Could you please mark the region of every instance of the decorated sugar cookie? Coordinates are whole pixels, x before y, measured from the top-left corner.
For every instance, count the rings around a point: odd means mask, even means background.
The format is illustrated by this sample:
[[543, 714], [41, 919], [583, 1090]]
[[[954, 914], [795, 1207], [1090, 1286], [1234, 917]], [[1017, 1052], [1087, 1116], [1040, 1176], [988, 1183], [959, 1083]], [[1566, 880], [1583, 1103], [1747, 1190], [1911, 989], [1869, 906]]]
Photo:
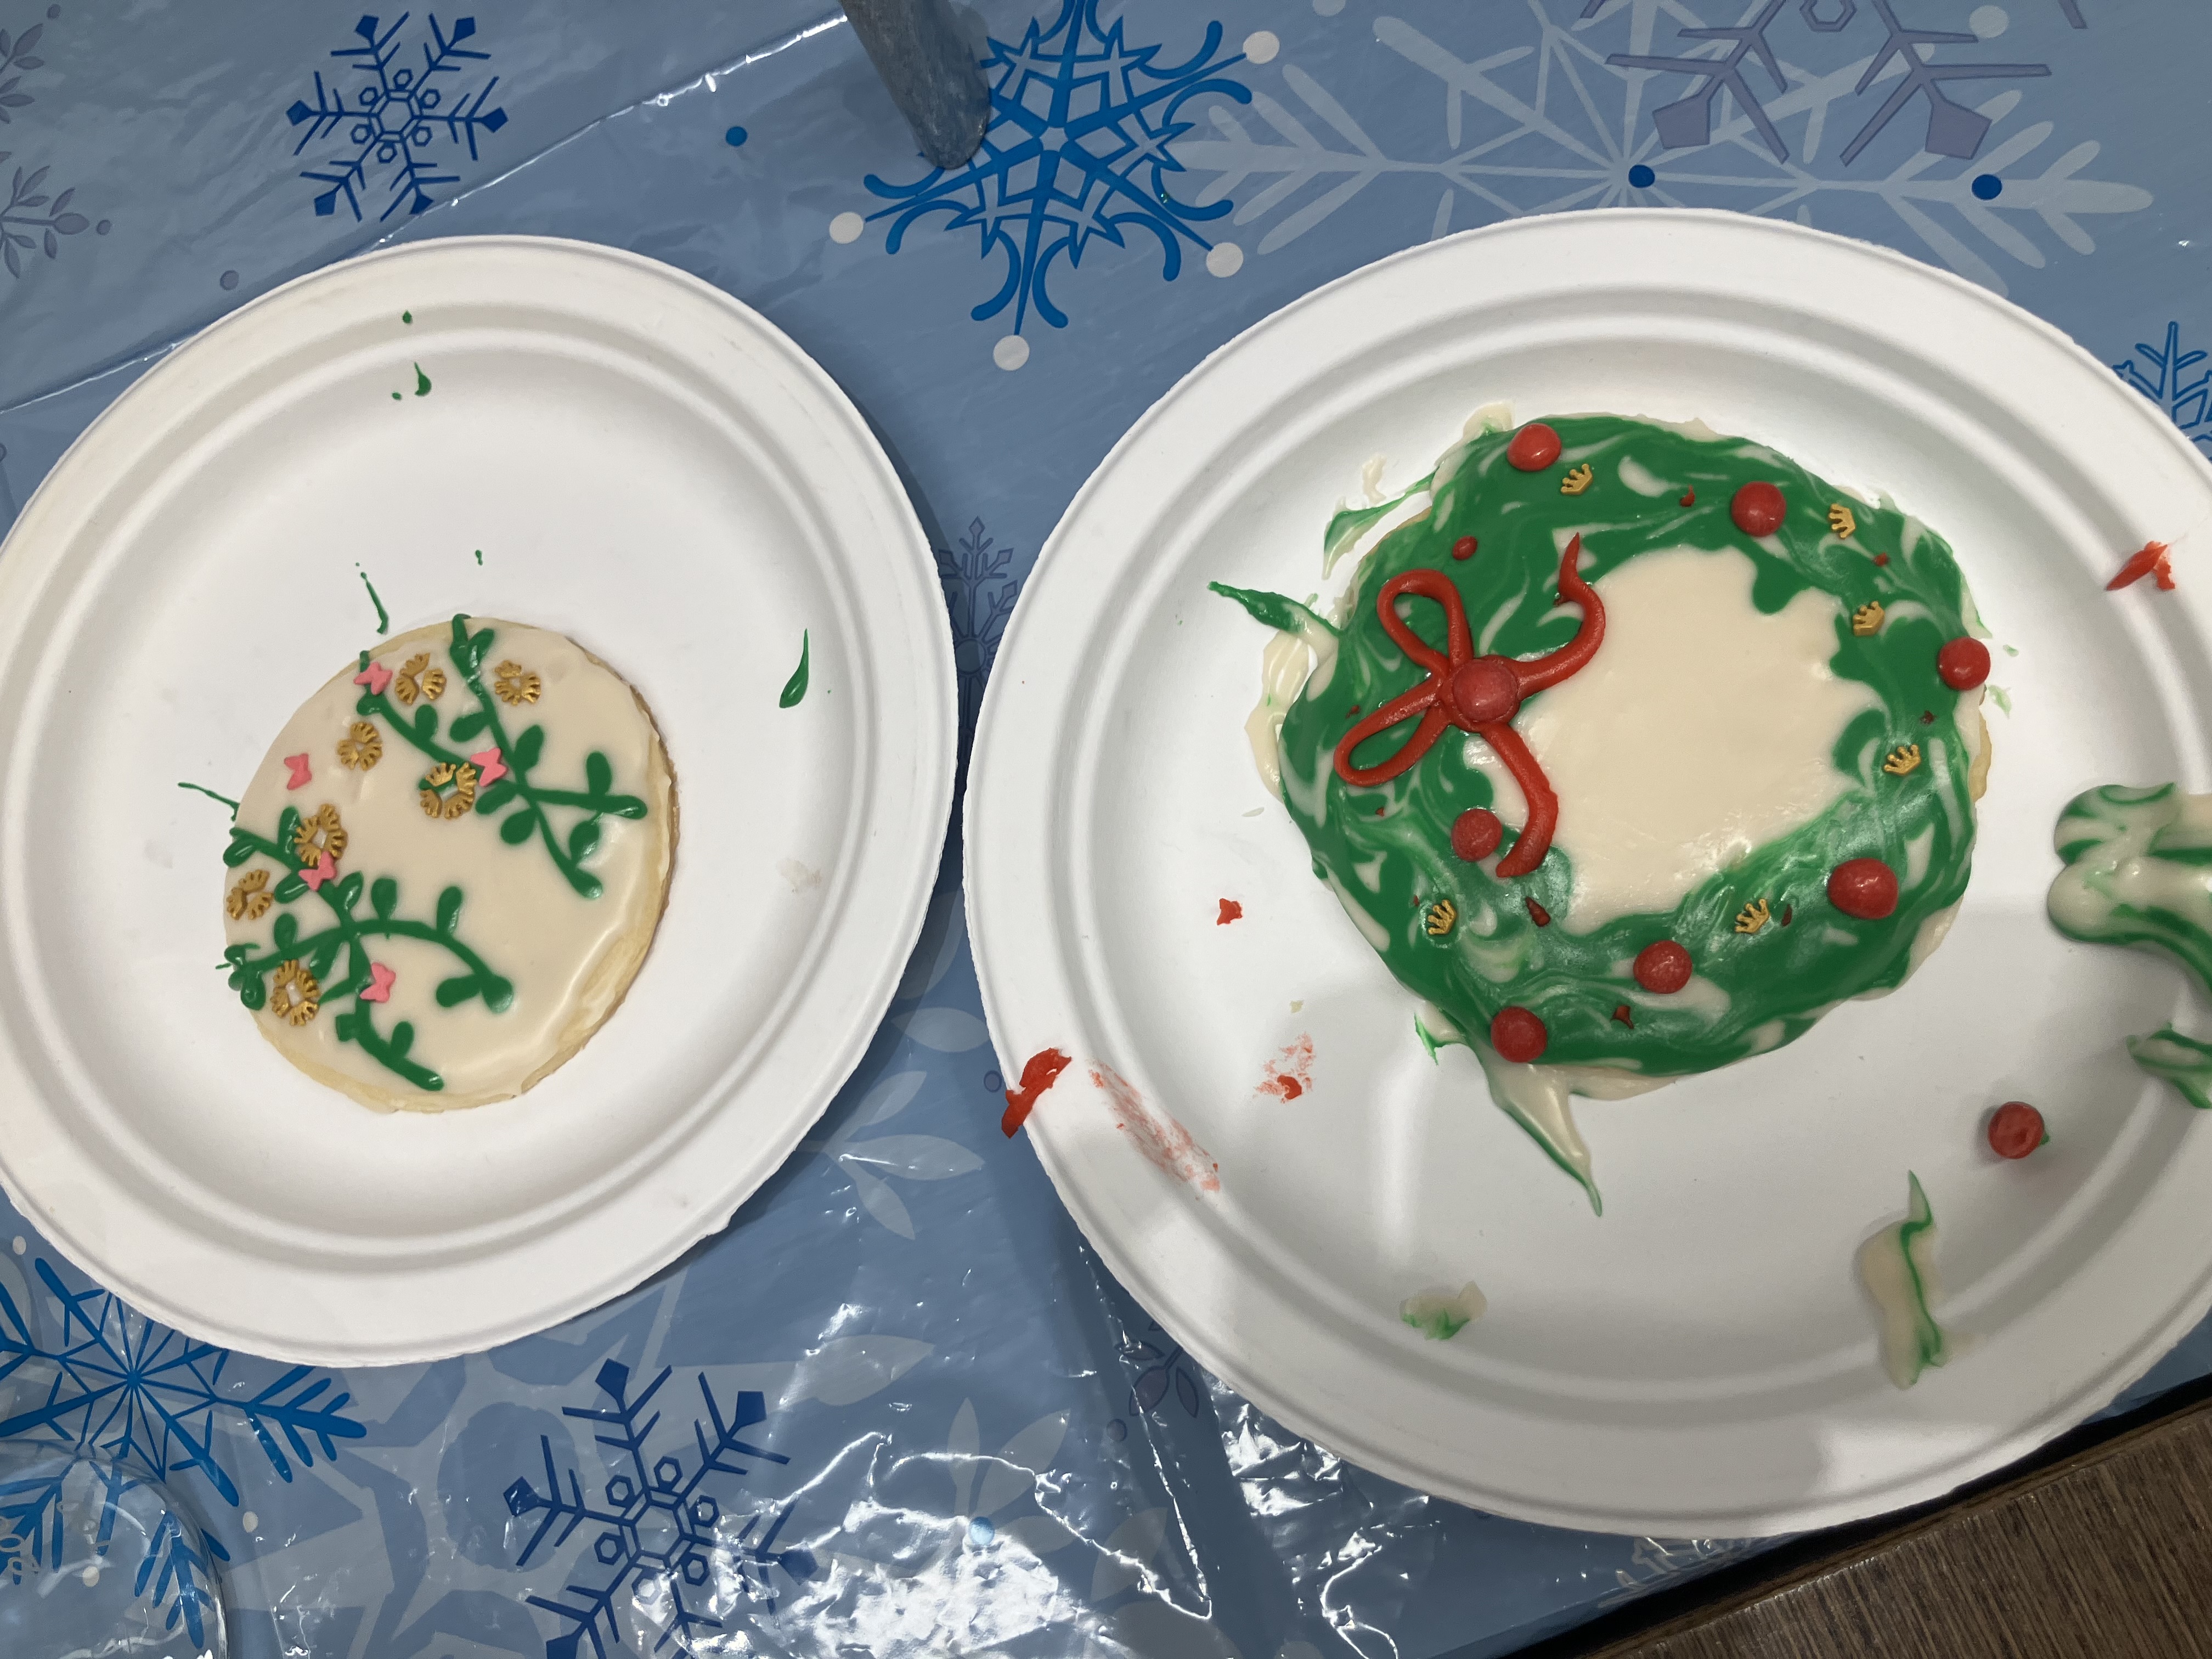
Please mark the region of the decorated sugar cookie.
[[1942, 939], [1966, 885], [1989, 748], [1979, 705], [1990, 662], [1960, 573], [1944, 542], [1894, 507], [1863, 502], [1763, 447], [1691, 427], [1583, 416], [1470, 433], [1407, 497], [1340, 515], [1327, 540], [1332, 556], [1381, 530], [1334, 619], [1276, 595], [1222, 589], [1279, 632], [1262, 667], [1267, 694], [1248, 729], [1323, 879], [1394, 975], [1420, 1000], [1424, 1041], [1471, 1042], [1489, 1073], [1493, 1096], [1587, 1187], [1589, 1161], [1566, 1108], [1570, 1093], [1613, 1098], [1782, 1047], [1844, 1000], [1895, 988]]
[[672, 774], [649, 710], [618, 674], [563, 635], [519, 624], [459, 617], [365, 651], [291, 717], [242, 798], [224, 862], [228, 981], [267, 1038], [302, 1072], [377, 1109], [444, 1110], [520, 1095], [574, 1054], [620, 1003], [649, 949], [664, 904], [678, 827]]

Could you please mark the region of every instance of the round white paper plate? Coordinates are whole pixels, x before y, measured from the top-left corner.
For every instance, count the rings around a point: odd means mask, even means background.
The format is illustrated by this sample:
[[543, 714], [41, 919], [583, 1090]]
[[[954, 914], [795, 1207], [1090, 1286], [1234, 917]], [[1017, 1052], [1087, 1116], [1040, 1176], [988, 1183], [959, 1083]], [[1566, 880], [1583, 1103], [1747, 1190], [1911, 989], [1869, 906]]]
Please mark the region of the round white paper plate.
[[[2161, 958], [2064, 941], [2044, 918], [2056, 815], [2077, 790], [2113, 781], [2208, 786], [2212, 471], [2153, 405], [2050, 327], [1973, 286], [1888, 252], [1759, 219], [1674, 210], [1523, 219], [1412, 250], [1356, 273], [1260, 323], [1195, 369], [1116, 446], [1054, 532], [1012, 623], [984, 707], [966, 807], [969, 908], [985, 1004], [1006, 1074], [1049, 1045], [1077, 1058], [1028, 1123], [1041, 1158], [1105, 1262], [1207, 1366], [1294, 1429], [1394, 1479], [1488, 1510], [1563, 1526], [1656, 1534], [1751, 1535], [1832, 1524], [1926, 1498], [2016, 1458], [2111, 1400], [2212, 1304], [2212, 1124], [2131, 1067], [2120, 1041], [2177, 1015], [2205, 1030], [2204, 999]], [[1497, 399], [1522, 419], [1589, 410], [1687, 419], [1770, 443], [1840, 484], [1887, 492], [1953, 542], [1996, 641], [1995, 759], [1972, 885], [1951, 939], [1899, 994], [1843, 1007], [1787, 1049], [1623, 1103], [1575, 1102], [1607, 1203], [1603, 1218], [1492, 1102], [1468, 1050], [1423, 1053], [1411, 1003], [1310, 870], [1305, 843], [1256, 777], [1243, 733], [1267, 635], [1207, 581], [1305, 594], [1322, 583], [1321, 532], [1374, 455], [1392, 492], [1424, 475], [1477, 407]], [[1879, 1367], [1875, 1310], [1853, 1270], [1860, 1243], [1905, 1212], [1908, 1170], [1920, 1176], [1938, 1217], [1939, 1315], [1963, 1352], [1903, 1391]], [[1475, 1281], [1489, 1312], [1448, 1342], [1426, 1340], [1398, 1317], [1403, 1298]], [[1986, 1109], [2015, 1097], [2040, 1105], [2054, 1139], [2025, 1164], [2001, 1164], [1981, 1139]], [[1091, 1079], [1102, 1063], [1122, 1076], [1200, 1180], [1176, 1180], [1139, 1153], [1132, 1109]], [[2179, 590], [2102, 591], [2124, 556], [2152, 537], [2173, 543]], [[1258, 1091], [1270, 1061], [1310, 1036], [1311, 1087], [1289, 1103]]]
[[[930, 550], [887, 458], [833, 381], [779, 331], [731, 298], [673, 269], [604, 246], [501, 237], [423, 242], [295, 281], [220, 321], [148, 374], [82, 435], [32, 498], [0, 556], [0, 1170], [12, 1200], [72, 1261], [146, 1313], [210, 1340], [295, 1361], [378, 1365], [475, 1350], [541, 1328], [628, 1288], [723, 1224], [793, 1147], [860, 1057], [917, 935], [948, 822], [956, 730], [954, 665]], [[220, 972], [225, 809], [179, 781], [236, 796], [295, 707], [380, 635], [364, 574], [389, 606], [393, 633], [467, 611], [565, 631], [635, 684], [654, 711], [677, 774], [682, 833], [661, 929], [624, 1003], [575, 1059], [518, 1100], [441, 1115], [377, 1115], [304, 1078], [265, 1043]], [[809, 636], [811, 688], [793, 708], [778, 702]]]

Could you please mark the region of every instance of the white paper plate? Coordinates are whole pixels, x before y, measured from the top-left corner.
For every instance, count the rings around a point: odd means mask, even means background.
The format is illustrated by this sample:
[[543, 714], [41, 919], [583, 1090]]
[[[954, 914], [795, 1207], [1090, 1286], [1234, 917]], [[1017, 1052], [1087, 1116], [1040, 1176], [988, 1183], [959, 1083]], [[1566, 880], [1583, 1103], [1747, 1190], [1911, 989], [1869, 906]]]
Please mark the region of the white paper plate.
[[[787, 1156], [860, 1058], [918, 933], [949, 813], [956, 724], [954, 667], [929, 549], [890, 464], [850, 403], [790, 340], [740, 303], [671, 268], [602, 246], [499, 237], [422, 243], [296, 281], [219, 322], [145, 377], [77, 441], [30, 501], [0, 556], [0, 1168], [11, 1199], [71, 1260], [143, 1310], [200, 1336], [270, 1356], [337, 1364], [397, 1363], [484, 1347], [548, 1325], [629, 1287], [720, 1225]], [[177, 781], [236, 794], [292, 710], [378, 633], [362, 575], [372, 577], [398, 631], [470, 611], [567, 631], [638, 686], [656, 714], [678, 778], [682, 839], [662, 928], [623, 1006], [575, 1059], [519, 1101], [438, 1116], [377, 1115], [295, 1073], [259, 1036], [217, 971], [225, 811]], [[778, 703], [809, 634], [812, 689], [793, 709]]]
[[[2047, 325], [1969, 284], [1893, 253], [1770, 222], [1720, 214], [1624, 211], [1522, 220], [1418, 248], [1362, 270], [1266, 319], [1206, 361], [1147, 415], [1100, 466], [1053, 536], [1012, 621], [983, 710], [966, 808], [969, 915], [988, 1013], [1007, 1074], [1048, 1044], [1078, 1057], [1028, 1130], [1073, 1215], [1112, 1269], [1209, 1367], [1295, 1429], [1393, 1478], [1489, 1510], [1570, 1527], [1664, 1534], [1753, 1535], [1829, 1524], [1926, 1498], [2016, 1458], [2110, 1400], [2212, 1304], [2212, 1125], [2131, 1068], [2119, 1039], [2205, 1010], [2173, 967], [2147, 955], [2068, 944], [2044, 920], [2056, 814], [2077, 790], [2106, 781], [2209, 782], [2212, 472], [2154, 407]], [[1888, 491], [1954, 542], [2001, 650], [1994, 766], [1972, 888], [1951, 939], [1901, 994], [1842, 1008], [1790, 1048], [1626, 1103], [1576, 1102], [1607, 1200], [1603, 1218], [1490, 1100], [1467, 1049], [1425, 1057], [1402, 993], [1317, 880], [1301, 837], [1256, 778], [1243, 736], [1266, 635], [1207, 580], [1304, 593], [1321, 586], [1321, 529], [1378, 452], [1389, 489], [1420, 477], [1479, 404], [1510, 399], [1520, 418], [1594, 409], [1706, 422], [1770, 442], [1839, 483]], [[1940, 1316], [1972, 1350], [1902, 1392], [1878, 1368], [1874, 1311], [1852, 1269], [1859, 1243], [1905, 1212], [1908, 1169], [1922, 1178], [1939, 1218]], [[1144, 1159], [1083, 1067], [1107, 1061], [1218, 1164], [1218, 1194], [1171, 1180]], [[1449, 1342], [1426, 1341], [1396, 1315], [1408, 1294], [1476, 1281], [1489, 1313]], [[2024, 1164], [2000, 1164], [1979, 1139], [1985, 1109], [2014, 1097], [2040, 1105], [2055, 1140]], [[2151, 536], [2174, 543], [2180, 590], [2101, 591], [2123, 556]], [[1255, 1091], [1267, 1061], [1303, 1033], [1313, 1040], [1312, 1088], [1289, 1104]], [[1218, 926], [1218, 898], [1239, 900], [1244, 920]]]

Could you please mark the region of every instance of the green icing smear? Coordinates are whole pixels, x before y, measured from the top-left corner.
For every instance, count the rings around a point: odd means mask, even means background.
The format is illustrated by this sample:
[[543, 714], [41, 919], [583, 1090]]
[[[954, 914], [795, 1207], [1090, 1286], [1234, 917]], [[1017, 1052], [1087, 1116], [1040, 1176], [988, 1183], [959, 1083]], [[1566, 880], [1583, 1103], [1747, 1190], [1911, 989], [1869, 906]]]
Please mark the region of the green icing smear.
[[2172, 782], [2143, 787], [2104, 785], [2075, 796], [2061, 813], [2053, 843], [2065, 866], [2052, 884], [2046, 902], [2051, 921], [2064, 935], [2087, 942], [2142, 945], [2171, 954], [2212, 990], [2212, 796], [2191, 796]]
[[388, 613], [375, 588], [365, 571], [356, 568], [376, 611], [379, 635], [389, 634]]
[[[1971, 773], [1984, 738], [1974, 693], [1953, 692], [1936, 672], [1942, 644], [1973, 630], [1972, 602], [1948, 546], [1891, 505], [1869, 506], [1761, 446], [1619, 416], [1554, 418], [1565, 453], [1550, 469], [1523, 474], [1505, 462], [1510, 430], [1478, 432], [1448, 451], [1435, 472], [1393, 501], [1337, 514], [1324, 536], [1328, 557], [1338, 556], [1420, 490], [1431, 499], [1378, 541], [1356, 574], [1333, 672], [1312, 677], [1288, 710], [1280, 732], [1281, 794], [1326, 879], [1398, 980], [1463, 1032], [1483, 1033], [1504, 1006], [1528, 1006], [1546, 1022], [1549, 1045], [1533, 1073], [1577, 1068], [1539, 1111], [1506, 1099], [1483, 1042], [1495, 1095], [1554, 1159], [1589, 1186], [1588, 1160], [1565, 1114], [1566, 1092], [1606, 1094], [1608, 1070], [1629, 1084], [1701, 1072], [1789, 1043], [1843, 1000], [1896, 988], [1917, 963], [1914, 943], [1964, 895], [1975, 835]], [[1423, 682], [1376, 617], [1376, 594], [1387, 579], [1417, 567], [1443, 570], [1459, 590], [1478, 650], [1527, 659], [1561, 647], [1577, 630], [1578, 611], [1556, 605], [1559, 549], [1579, 531], [1583, 577], [1594, 585], [1639, 555], [1676, 547], [1735, 551], [1753, 566], [1752, 605], [1771, 617], [1810, 589], [1838, 600], [1832, 672], [1869, 688], [1877, 702], [1844, 726], [1832, 756], [1849, 786], [1825, 811], [1700, 883], [1670, 913], [1621, 915], [1583, 934], [1567, 928], [1575, 872], [1559, 843], [1531, 877], [1504, 882], [1450, 853], [1449, 829], [1462, 811], [1495, 805], [1491, 781], [1468, 757], [1472, 739], [1448, 732], [1409, 773], [1376, 788], [1350, 787], [1334, 770], [1335, 742], [1359, 717]], [[1845, 858], [1881, 857], [1900, 877], [1896, 911], [1875, 922], [1848, 917], [1826, 902], [1827, 874]], [[1670, 937], [1690, 951], [1702, 988], [1668, 998], [1643, 992], [1629, 969], [1644, 945]], [[1788, 504], [1780, 529], [1756, 541], [1735, 528], [1729, 509], [1737, 488], [1757, 478], [1777, 483]], [[1266, 625], [1312, 637], [1322, 619], [1284, 596], [1213, 585]], [[1409, 604], [1408, 625], [1442, 651], [1445, 623], [1437, 605]], [[1923, 763], [1901, 780], [1880, 772], [1881, 757], [1905, 743], [1919, 746]], [[1460, 921], [1442, 939], [1425, 933], [1425, 911], [1437, 898], [1450, 898]], [[1735, 933], [1735, 915], [1753, 899], [1766, 899], [1774, 921], [1753, 935]], [[1887, 612], [1876, 635], [1854, 635], [1848, 615], [1874, 600]], [[1361, 749], [1363, 762], [1380, 760], [1412, 732], [1407, 724]], [[1852, 538], [1834, 536], [1827, 515], [1833, 502], [1848, 503], [1858, 523]], [[1586, 462], [1595, 476], [1583, 494], [1561, 495], [1561, 477]], [[1455, 560], [1455, 542], [1476, 537], [1475, 556]], [[1526, 907], [1533, 897], [1553, 920], [1540, 928]], [[1633, 1028], [1611, 1018], [1623, 1002], [1634, 1008]], [[1416, 1027], [1432, 1048], [1438, 1024]]]
[[240, 802], [198, 784], [185, 781], [180, 781], [175, 786], [180, 789], [198, 793], [228, 807], [234, 817], [240, 808]]
[[808, 630], [802, 630], [802, 653], [796, 668], [782, 689], [779, 699], [779, 707], [784, 708], [793, 708], [802, 701], [809, 688], [810, 674], [809, 667], [811, 644]]
[[1953, 1350], [1929, 1308], [1937, 1288], [1931, 1261], [1936, 1227], [1931, 1208], [1916, 1175], [1909, 1173], [1907, 1218], [1877, 1233], [1860, 1249], [1859, 1273], [1882, 1311], [1881, 1347], [1885, 1369], [1899, 1388], [1910, 1388], [1929, 1367], [1946, 1364]]
[[2171, 1083], [2192, 1106], [2201, 1110], [2212, 1110], [2212, 1045], [2186, 1036], [2169, 1025], [2154, 1034], [2126, 1039], [2129, 1055], [2143, 1072]]
[[1478, 1286], [1471, 1281], [1455, 1293], [1435, 1291], [1419, 1293], [1406, 1299], [1400, 1306], [1401, 1320], [1433, 1340], [1448, 1340], [1486, 1312], [1486, 1299]]
[[432, 389], [432, 381], [421, 368], [419, 363], [414, 363], [416, 384], [413, 394], [417, 397], [427, 396]]

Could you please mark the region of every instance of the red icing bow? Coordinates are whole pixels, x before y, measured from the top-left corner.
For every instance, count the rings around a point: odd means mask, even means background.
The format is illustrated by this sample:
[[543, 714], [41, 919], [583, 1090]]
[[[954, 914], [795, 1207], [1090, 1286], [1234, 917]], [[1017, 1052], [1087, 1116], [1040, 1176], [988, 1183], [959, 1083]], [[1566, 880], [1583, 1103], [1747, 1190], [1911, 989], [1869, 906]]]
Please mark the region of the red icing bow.
[[[1559, 601], [1580, 607], [1583, 621], [1567, 646], [1532, 660], [1475, 654], [1460, 592], [1443, 572], [1428, 568], [1406, 571], [1385, 582], [1376, 603], [1384, 630], [1427, 675], [1425, 681], [1375, 710], [1346, 732], [1334, 750], [1334, 769], [1349, 785], [1371, 787], [1395, 778], [1414, 767], [1449, 725], [1482, 737], [1519, 783], [1527, 803], [1527, 819], [1516, 844], [1496, 868], [1499, 877], [1515, 878], [1534, 872], [1548, 851], [1557, 823], [1558, 799], [1534, 757], [1510, 722], [1526, 697], [1569, 678], [1591, 659], [1601, 644], [1606, 620], [1602, 602], [1577, 570], [1582, 544], [1578, 534], [1564, 550], [1559, 576]], [[1444, 608], [1448, 626], [1447, 653], [1441, 654], [1425, 644], [1398, 614], [1396, 600], [1407, 592], [1430, 599]], [[1389, 759], [1375, 767], [1356, 767], [1352, 754], [1365, 740], [1417, 716], [1419, 723], [1413, 735]]]

